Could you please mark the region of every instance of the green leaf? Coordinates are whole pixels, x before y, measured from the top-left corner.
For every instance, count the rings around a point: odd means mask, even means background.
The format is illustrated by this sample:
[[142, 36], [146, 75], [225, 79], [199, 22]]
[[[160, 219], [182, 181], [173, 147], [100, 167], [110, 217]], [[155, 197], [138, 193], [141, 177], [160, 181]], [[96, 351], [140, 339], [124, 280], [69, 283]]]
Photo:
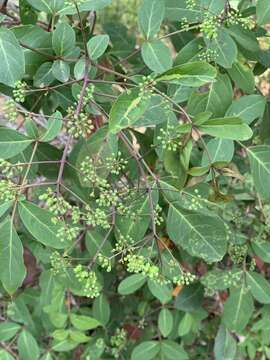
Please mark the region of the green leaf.
[[181, 320], [179, 324], [178, 330], [178, 334], [181, 338], [182, 337], [188, 334], [192, 328], [193, 322], [193, 318], [191, 314], [187, 312]]
[[58, 111], [56, 111], [49, 119], [47, 125], [47, 129], [40, 139], [41, 142], [49, 142], [53, 140], [60, 132], [62, 127], [62, 114]]
[[64, 7], [64, 0], [56, 0], [58, 1], [52, 0], [28, 0], [26, 1], [36, 9], [40, 11], [42, 11], [49, 14], [55, 14]]
[[[165, 107], [165, 102], [162, 96], [160, 95], [153, 95], [150, 100], [150, 103], [148, 108], [141, 118], [134, 124], [134, 127], [144, 127], [148, 126], [157, 125], [165, 121], [172, 113], [168, 114], [168, 110]], [[159, 116], [156, 116], [158, 112]]]
[[188, 360], [188, 358], [189, 358], [187, 354], [184, 350], [183, 347], [178, 344], [174, 341], [168, 340], [162, 340], [161, 343], [161, 349], [162, 359], [171, 360]]
[[237, 345], [235, 339], [225, 327], [225, 326], [221, 324], [218, 331], [216, 338], [215, 337], [214, 352], [216, 360], [234, 360], [236, 355]]
[[[122, 235], [125, 239], [130, 238], [135, 242], [142, 240], [148, 228], [151, 221], [151, 216], [150, 199], [149, 195], [140, 194], [137, 199], [134, 199], [132, 203], [132, 210], [136, 215], [138, 219], [135, 221], [128, 216], [122, 215], [117, 214], [115, 223], [116, 227], [115, 232], [116, 237], [118, 238]], [[153, 205], [155, 207], [158, 201], [158, 192], [155, 186], [151, 194]]]
[[249, 321], [252, 315], [254, 308], [252, 296], [245, 286], [231, 291], [229, 298], [226, 301], [224, 305], [224, 310], [222, 319], [227, 328], [236, 332], [239, 333], [245, 328]]
[[268, 190], [270, 185], [270, 146], [266, 145], [260, 145], [247, 148], [247, 151], [250, 162], [252, 176], [254, 181], [255, 188], [264, 199], [270, 199], [270, 194]]
[[250, 94], [254, 93], [255, 87], [255, 78], [252, 71], [248, 65], [240, 63], [241, 62], [235, 62], [230, 70], [228, 68], [228, 72], [230, 76], [237, 86], [238, 87], [245, 92], [245, 93]]
[[89, 40], [87, 44], [87, 47], [90, 58], [94, 61], [96, 60], [104, 54], [109, 44], [110, 40], [109, 36], [107, 35], [96, 35]]
[[[111, 4], [112, 0], [84, 0], [79, 6], [78, 4], [79, 11], [82, 12], [86, 11], [87, 12], [94, 11], [102, 9], [108, 5]], [[72, 5], [70, 6], [63, 7], [61, 11], [59, 11], [59, 15], [73, 15], [77, 14], [76, 6]]]
[[170, 205], [167, 221], [168, 234], [175, 244], [184, 248], [191, 255], [204, 259], [208, 263], [219, 261], [222, 259], [226, 252], [227, 248], [227, 233], [223, 221], [217, 216], [212, 216], [202, 213], [183, 209], [176, 204], [172, 203]]
[[224, 10], [225, 6], [225, 1], [227, 0], [201, 0], [201, 6], [203, 7], [204, 11], [208, 11], [212, 14], [214, 15], [215, 14], [217, 15]]
[[113, 105], [110, 112], [109, 119], [109, 131], [115, 134], [123, 129], [131, 126], [132, 125], [143, 116], [149, 105], [150, 101], [148, 97], [140, 97], [138, 89], [134, 89], [130, 91], [127, 91], [120, 95]]
[[205, 62], [193, 62], [174, 67], [171, 69], [156, 77], [155, 81], [170, 81], [177, 84], [194, 87], [198, 87], [214, 80], [217, 74], [216, 69], [212, 66]]
[[61, 60], [57, 60], [56, 62], [55, 60], [52, 66], [52, 73], [55, 78], [56, 79], [61, 82], [64, 83], [68, 81], [70, 76], [70, 69], [69, 64]]
[[2, 282], [4, 287], [9, 294], [13, 294], [21, 285], [26, 275], [26, 270], [24, 265], [23, 252], [23, 247], [21, 241], [16, 232], [9, 216], [0, 224], [0, 278]]
[[61, 228], [65, 224], [61, 223], [54, 224], [52, 221], [53, 216], [50, 212], [35, 205], [29, 202], [19, 202], [19, 212], [21, 219], [23, 223], [26, 228], [36, 240], [47, 246], [57, 249], [62, 249], [68, 247], [69, 243], [66, 239], [58, 238], [57, 234]]
[[214, 117], [221, 117], [225, 115], [226, 111], [232, 102], [233, 96], [233, 91], [230, 79], [229, 79], [228, 75], [224, 74], [218, 74], [216, 81], [211, 84], [210, 86], [207, 103], [206, 104], [205, 111], [212, 113]]
[[163, 0], [154, 0], [150, 1], [146, 0], [143, 0], [139, 9], [138, 15], [139, 19], [139, 25], [141, 30], [144, 35], [144, 37], [148, 40], [152, 38], [159, 32], [165, 13], [165, 5]]
[[109, 322], [110, 318], [110, 306], [108, 301], [104, 294], [101, 294], [99, 297], [94, 300], [93, 307], [93, 316], [104, 326]]
[[0, 359], [3, 360], [14, 360], [16, 359], [12, 356], [6, 351], [2, 349], [0, 349]]
[[25, 71], [25, 61], [23, 52], [16, 38], [13, 33], [9, 30], [2, 27], [0, 29], [0, 57], [1, 61], [0, 74], [0, 83], [2, 83], [9, 86], [14, 87], [16, 82], [22, 79]]
[[173, 62], [171, 54], [169, 48], [160, 40], [154, 40], [152, 41], [143, 43], [142, 48], [142, 57], [146, 65], [153, 71], [157, 73], [161, 73], [171, 68], [173, 64]]
[[9, 202], [4, 202], [2, 203], [1, 201], [0, 206], [0, 217], [4, 215], [11, 206], [12, 205], [12, 201], [7, 201]]
[[161, 333], [163, 337], [168, 337], [168, 336], [171, 332], [173, 328], [173, 316], [170, 310], [164, 308], [160, 311], [158, 319], [158, 326]]
[[207, 150], [204, 150], [202, 158], [201, 166], [205, 166], [209, 165], [210, 161], [210, 158], [212, 164], [216, 162], [226, 162], [230, 163], [233, 158], [234, 152], [234, 144], [232, 140], [224, 139], [212, 139], [206, 144]]
[[258, 0], [256, 8], [256, 14], [257, 14], [259, 26], [260, 25], [268, 24], [270, 21], [270, 4], [268, 0]]
[[238, 100], [234, 101], [229, 108], [226, 113], [226, 116], [231, 117], [237, 117], [247, 124], [251, 124], [254, 120], [262, 117], [264, 113], [266, 104], [266, 98], [260, 95], [246, 95], [248, 96], [243, 96]]
[[201, 38], [196, 38], [190, 41], [183, 47], [181, 49], [177, 55], [174, 61], [175, 66], [184, 64], [190, 62], [196, 61], [200, 59], [198, 59], [198, 55], [202, 50], [204, 46], [204, 42], [202, 38], [200, 37]]
[[49, 353], [48, 353], [44, 355], [43, 356], [40, 360], [53, 360], [53, 358], [51, 354]]
[[225, 68], [230, 69], [235, 61], [236, 61], [238, 52], [237, 47], [234, 41], [230, 35], [229, 35], [225, 29], [222, 29], [218, 31], [218, 36], [210, 41], [208, 39], [207, 42], [208, 48], [214, 51], [217, 55], [216, 54], [215, 62]]
[[100, 326], [101, 326], [101, 323], [97, 320], [94, 318], [88, 316], [73, 314], [71, 314], [70, 317], [71, 322], [74, 327], [79, 330], [84, 331], [95, 329]]
[[20, 357], [21, 360], [38, 360], [40, 355], [40, 350], [36, 340], [31, 334], [31, 333], [25, 330], [23, 330], [18, 339], [18, 349]]
[[[21, 326], [15, 323], [9, 322], [1, 322], [0, 325], [0, 341], [3, 342], [8, 341], [14, 337], [17, 333], [20, 330]], [[1, 360], [1, 356], [0, 358]]]
[[50, 85], [55, 79], [52, 69], [52, 63], [48, 62], [44, 63], [38, 68], [38, 69], [34, 77], [34, 86], [36, 87], [43, 88]]
[[255, 272], [246, 272], [247, 285], [248, 285], [253, 296], [257, 301], [263, 304], [269, 304], [270, 302], [270, 285], [269, 283], [262, 275]]
[[1, 158], [3, 159], [7, 159], [11, 158], [25, 150], [33, 141], [33, 140], [20, 133], [15, 130], [6, 128], [0, 128], [0, 150]]
[[186, 0], [166, 0], [165, 4], [166, 8], [166, 16], [169, 20], [174, 21], [178, 21], [180, 22], [184, 17], [188, 22], [193, 23], [201, 22], [203, 14], [202, 10], [198, 1], [195, 2], [195, 6], [193, 7], [188, 6], [188, 4]]
[[153, 296], [159, 300], [162, 304], [165, 304], [169, 302], [172, 298], [172, 287], [166, 284], [160, 284], [154, 281], [150, 280], [148, 280], [148, 287]]
[[250, 30], [245, 28], [242, 26], [238, 24], [233, 24], [235, 25], [230, 26], [227, 30], [229, 33], [242, 48], [248, 51], [253, 52], [259, 52], [260, 48], [259, 43], [254, 32]]
[[253, 241], [251, 244], [252, 248], [257, 256], [258, 256], [265, 262], [270, 263], [270, 242], [260, 239], [257, 241]]
[[145, 341], [135, 347], [132, 352], [131, 356], [131, 360], [142, 360], [140, 359], [149, 360], [153, 359], [156, 357], [160, 350], [160, 347], [159, 342], [155, 341]]
[[55, 30], [53, 31], [52, 36], [52, 45], [53, 49], [58, 56], [68, 56], [74, 50], [76, 43], [76, 36], [75, 32], [71, 26], [69, 24], [65, 23], [58, 23]]
[[247, 124], [243, 123], [241, 119], [233, 117], [227, 117], [223, 118], [211, 119], [203, 123], [204, 124], [198, 127], [199, 130], [209, 135], [223, 139], [240, 140], [247, 140], [251, 138], [253, 134], [252, 130]]
[[128, 277], [121, 281], [118, 287], [118, 293], [122, 295], [127, 295], [131, 294], [135, 292], [139, 289], [144, 285], [146, 281], [146, 277], [144, 275], [140, 274], [135, 274], [128, 276]]

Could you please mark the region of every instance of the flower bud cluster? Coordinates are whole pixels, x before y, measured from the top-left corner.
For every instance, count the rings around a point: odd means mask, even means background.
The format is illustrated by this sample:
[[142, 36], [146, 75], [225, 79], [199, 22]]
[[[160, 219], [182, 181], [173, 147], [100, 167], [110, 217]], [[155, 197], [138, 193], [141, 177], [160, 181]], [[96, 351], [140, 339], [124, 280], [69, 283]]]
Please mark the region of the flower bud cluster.
[[125, 348], [127, 341], [127, 334], [126, 330], [117, 328], [115, 334], [111, 337], [110, 342], [113, 348], [111, 349], [112, 353], [112, 354], [115, 358], [119, 358], [120, 352]]
[[228, 26], [233, 25], [240, 25], [247, 30], [253, 28], [254, 24], [255, 23], [251, 20], [253, 19], [243, 17], [239, 10], [234, 9], [230, 9], [226, 17], [226, 23]]
[[140, 97], [145, 99], [147, 98], [151, 98], [153, 91], [152, 87], [154, 87], [157, 83], [152, 75], [147, 75], [149, 76], [143, 76], [142, 80], [144, 80], [139, 84], [139, 88], [140, 90], [139, 95]]
[[108, 272], [111, 272], [112, 268], [112, 264], [111, 259], [105, 256], [100, 253], [98, 256], [98, 261], [100, 266]]
[[15, 101], [17, 102], [24, 103], [25, 99], [26, 93], [27, 84], [26, 83], [21, 81], [17, 81], [15, 85], [15, 87], [13, 91], [13, 96]]
[[209, 39], [216, 39], [218, 35], [218, 29], [220, 25], [219, 17], [210, 15], [211, 14], [207, 14], [200, 26], [200, 29], [203, 34]]
[[[57, 196], [54, 191], [50, 188], [48, 188], [46, 193], [40, 195], [39, 199], [45, 202], [46, 206], [49, 208], [50, 212], [54, 214], [54, 217], [51, 218], [53, 224], [61, 224], [61, 226], [57, 232], [57, 236], [62, 242], [66, 239], [70, 242], [76, 238], [80, 232], [80, 227], [76, 226], [80, 220], [81, 216], [80, 210], [77, 206], [73, 206], [66, 201], [62, 196]], [[71, 221], [70, 225], [64, 222], [66, 217], [70, 218]]]
[[229, 248], [229, 253], [231, 258], [234, 263], [239, 264], [243, 263], [247, 255], [248, 251], [248, 247], [245, 243], [244, 245], [231, 245]]
[[217, 50], [209, 48], [207, 48], [207, 49], [199, 54], [198, 57], [200, 61], [213, 62], [217, 60], [218, 54]]
[[16, 105], [14, 101], [13, 100], [9, 100], [5, 102], [4, 107], [4, 112], [5, 116], [8, 120], [12, 122], [16, 122], [18, 114], [17, 111]]
[[0, 174], [4, 177], [10, 179], [16, 177], [20, 175], [23, 169], [23, 167], [19, 164], [13, 164], [3, 159], [0, 159]]
[[74, 109], [75, 108], [69, 108], [67, 112], [68, 112], [67, 130], [69, 134], [73, 136], [74, 138], [78, 139], [79, 137], [88, 138], [92, 132], [94, 128], [92, 121], [89, 116], [91, 115], [85, 113], [75, 114]]
[[125, 256], [124, 261], [125, 262], [127, 267], [127, 271], [131, 273], [140, 273], [148, 277], [149, 279], [158, 283], [164, 283], [164, 279], [160, 273], [159, 267], [153, 264], [147, 260], [144, 256], [135, 254], [127, 254], [129, 255]]
[[168, 127], [166, 129], [162, 128], [160, 130], [160, 135], [157, 136], [157, 140], [161, 142], [160, 143], [163, 149], [166, 149], [170, 151], [176, 152], [179, 147], [182, 146], [182, 143], [179, 139], [180, 134], [177, 133], [177, 128], [174, 127], [176, 126], [168, 125]]
[[2, 179], [1, 181], [0, 179], [0, 201], [3, 202], [14, 201], [16, 198], [18, 193], [18, 189], [16, 184], [11, 181], [6, 179]]
[[173, 283], [180, 286], [181, 285], [187, 285], [187, 286], [193, 283], [196, 279], [196, 275], [193, 274], [189, 272], [183, 271], [181, 275], [173, 277]]
[[75, 276], [81, 285], [82, 285], [83, 289], [84, 296], [88, 297], [89, 298], [95, 298], [99, 296], [100, 295], [101, 287], [99, 283], [96, 275], [94, 271], [89, 271], [83, 268], [84, 267], [80, 264], [74, 268], [74, 272]]
[[58, 274], [69, 267], [70, 267], [70, 260], [69, 262], [68, 258], [64, 257], [58, 252], [56, 251], [52, 253], [50, 257], [50, 261], [52, 269], [51, 269], [54, 275], [56, 275]]
[[80, 169], [81, 175], [82, 173], [83, 182], [91, 184], [94, 189], [94, 187], [101, 188], [107, 188], [110, 186], [109, 185], [106, 179], [102, 178], [98, 173], [99, 168], [103, 165], [100, 159], [95, 159], [95, 160], [88, 156], [87, 156], [83, 162], [81, 164]]

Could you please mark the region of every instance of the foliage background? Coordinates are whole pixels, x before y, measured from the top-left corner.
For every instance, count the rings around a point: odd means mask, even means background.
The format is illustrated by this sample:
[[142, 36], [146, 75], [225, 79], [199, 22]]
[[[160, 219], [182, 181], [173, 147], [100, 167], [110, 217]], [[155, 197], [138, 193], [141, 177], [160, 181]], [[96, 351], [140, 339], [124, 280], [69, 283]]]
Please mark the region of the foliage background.
[[268, 0], [217, 1], [203, 0], [110, 0], [70, 2], [46, 0], [22, 0], [18, 2], [1, 2], [0, 27], [0, 89], [3, 100], [0, 134], [0, 281], [1, 320], [0, 325], [0, 360], [139, 359], [270, 359], [269, 320], [270, 289], [269, 280], [269, 197], [270, 176], [269, 79], [270, 57], [268, 28], [270, 21], [270, 4]]

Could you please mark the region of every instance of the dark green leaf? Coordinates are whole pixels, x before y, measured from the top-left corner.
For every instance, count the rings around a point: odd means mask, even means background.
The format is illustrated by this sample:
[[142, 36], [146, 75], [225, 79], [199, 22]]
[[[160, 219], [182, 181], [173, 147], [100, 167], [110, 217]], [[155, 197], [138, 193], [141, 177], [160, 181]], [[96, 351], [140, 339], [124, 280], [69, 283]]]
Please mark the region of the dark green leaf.
[[149, 98], [141, 97], [138, 90], [134, 88], [134, 90], [123, 92], [125, 93], [121, 94], [113, 105], [110, 112], [109, 119], [109, 126], [110, 132], [115, 134], [125, 128], [131, 126], [144, 114], [148, 107], [150, 102]]
[[153, 71], [157, 73], [161, 73], [171, 68], [173, 64], [173, 62], [169, 48], [160, 40], [154, 40], [150, 42], [145, 42], [142, 46], [142, 57], [146, 65]]
[[6, 128], [0, 128], [0, 148], [1, 158], [3, 159], [7, 159], [11, 158], [20, 153], [30, 145], [33, 141], [33, 140], [18, 132], [14, 130]]
[[215, 339], [214, 352], [216, 360], [234, 360], [235, 358], [237, 345], [235, 340], [228, 330], [226, 329], [224, 325], [220, 325], [217, 335]]
[[228, 328], [235, 331], [239, 333], [244, 329], [249, 321], [254, 309], [253, 301], [252, 296], [250, 292], [245, 286], [241, 286], [243, 287], [231, 291], [229, 298], [225, 301], [223, 316], [223, 321]]
[[22, 79], [25, 69], [25, 61], [23, 52], [16, 38], [13, 33], [9, 30], [1, 27], [0, 32], [0, 57], [1, 61], [0, 74], [0, 83], [2, 83], [9, 86], [14, 87], [16, 82]]
[[170, 206], [167, 221], [168, 233], [170, 237], [178, 246], [182, 247], [193, 256], [201, 258], [210, 263], [221, 260], [226, 253], [227, 245], [227, 234], [224, 223], [219, 217], [207, 215], [206, 214], [194, 211], [190, 211], [183, 209], [175, 204], [171, 203]]
[[206, 83], [211, 82], [214, 80], [217, 74], [216, 69], [212, 66], [205, 62], [192, 62], [194, 63], [189, 63], [177, 66], [163, 73], [156, 77], [156, 81], [171, 81], [171, 82], [187, 86], [198, 87]]
[[28, 231], [32, 234], [36, 240], [47, 246], [58, 249], [66, 248], [68, 246], [69, 242], [65, 239], [58, 237], [57, 234], [61, 228], [64, 224], [60, 222], [61, 223], [54, 224], [52, 220], [53, 216], [50, 212], [35, 205], [29, 202], [20, 202], [19, 207], [19, 213], [24, 225]]
[[89, 53], [90, 58], [95, 61], [96, 60], [104, 54], [109, 44], [110, 39], [108, 35], [96, 35], [89, 40], [87, 44], [87, 48]]
[[140, 274], [133, 274], [122, 280], [118, 287], [118, 293], [122, 295], [127, 295], [131, 294], [135, 292], [139, 289], [144, 285], [146, 281], [146, 277], [144, 275]]
[[253, 177], [254, 183], [256, 189], [264, 199], [270, 199], [270, 194], [268, 190], [270, 185], [270, 146], [266, 145], [259, 145], [257, 146], [251, 147], [247, 149], [248, 155], [250, 162], [251, 168], [251, 172]]
[[139, 9], [138, 15], [139, 19], [139, 25], [142, 32], [147, 40], [151, 39], [159, 30], [165, 14], [165, 8], [164, 1], [162, 0], [154, 0], [150, 1], [146, 0], [143, 0]]
[[131, 360], [141, 360], [142, 358], [145, 360], [149, 360], [154, 359], [159, 352], [160, 350], [160, 346], [159, 342], [155, 341], [145, 341], [135, 347], [133, 351], [131, 356]]
[[171, 332], [173, 328], [173, 316], [170, 310], [164, 308], [160, 311], [158, 319], [158, 326], [161, 333], [163, 337], [168, 337], [168, 336]]
[[270, 285], [269, 283], [262, 275], [255, 272], [247, 272], [246, 275], [247, 283], [254, 298], [259, 302], [263, 304], [269, 304], [270, 302]]
[[21, 285], [26, 275], [26, 270], [24, 265], [23, 252], [23, 247], [20, 239], [18, 236], [9, 216], [0, 224], [0, 278], [4, 287], [9, 294], [13, 294]]
[[223, 118], [213, 119], [204, 122], [202, 126], [198, 126], [199, 130], [209, 135], [223, 139], [240, 140], [247, 140], [251, 138], [253, 134], [252, 130], [247, 124], [243, 123], [240, 118], [228, 117]]

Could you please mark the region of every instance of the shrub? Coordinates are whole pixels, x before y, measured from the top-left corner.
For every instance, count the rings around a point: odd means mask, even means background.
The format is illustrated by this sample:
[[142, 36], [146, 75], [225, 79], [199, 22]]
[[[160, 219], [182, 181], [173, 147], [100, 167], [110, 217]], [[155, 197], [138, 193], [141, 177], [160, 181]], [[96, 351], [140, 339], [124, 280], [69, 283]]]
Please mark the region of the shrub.
[[[107, 0], [20, 0], [18, 7], [2, 1], [0, 39], [0, 89], [4, 99], [4, 119], [0, 128], [0, 291], [1, 319], [0, 328], [0, 360], [139, 359], [270, 359], [269, 320], [270, 288], [269, 282], [270, 244], [270, 150], [269, 107], [256, 85], [256, 78], [270, 67], [268, 50], [262, 48], [259, 43], [267, 36], [266, 24], [270, 22], [270, 2], [265, 0], [141, 0], [136, 10], [134, 4]], [[131, 6], [128, 14], [121, 14], [122, 5]]]

